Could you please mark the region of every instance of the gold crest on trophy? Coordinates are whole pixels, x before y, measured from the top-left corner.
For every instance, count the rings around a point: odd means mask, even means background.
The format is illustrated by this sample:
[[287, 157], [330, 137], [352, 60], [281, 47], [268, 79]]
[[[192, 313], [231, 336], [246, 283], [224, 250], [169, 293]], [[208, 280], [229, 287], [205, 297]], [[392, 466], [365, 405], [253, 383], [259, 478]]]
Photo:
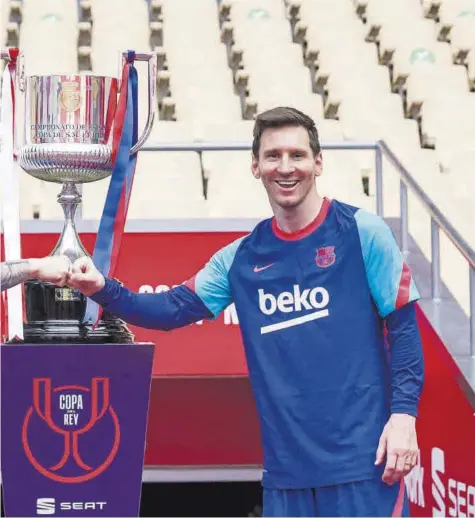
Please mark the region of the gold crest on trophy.
[[97, 96], [99, 89], [98, 79], [95, 77], [93, 77], [92, 80], [92, 93], [94, 101], [98, 100], [97, 99]]
[[59, 100], [61, 105], [65, 110], [69, 112], [73, 112], [77, 110], [80, 106], [81, 99], [80, 96], [80, 86], [78, 82], [74, 81], [70, 81], [66, 82], [63, 82]]

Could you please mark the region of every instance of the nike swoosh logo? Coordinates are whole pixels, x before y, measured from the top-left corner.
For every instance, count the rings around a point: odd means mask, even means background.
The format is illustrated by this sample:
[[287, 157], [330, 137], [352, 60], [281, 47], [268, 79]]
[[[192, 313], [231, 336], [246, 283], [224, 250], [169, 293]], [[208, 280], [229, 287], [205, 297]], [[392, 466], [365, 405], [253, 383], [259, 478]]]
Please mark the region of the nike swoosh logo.
[[274, 263], [261, 267], [255, 266], [253, 271], [255, 272], [253, 273], [257, 273], [267, 269], [274, 265], [276, 263]]

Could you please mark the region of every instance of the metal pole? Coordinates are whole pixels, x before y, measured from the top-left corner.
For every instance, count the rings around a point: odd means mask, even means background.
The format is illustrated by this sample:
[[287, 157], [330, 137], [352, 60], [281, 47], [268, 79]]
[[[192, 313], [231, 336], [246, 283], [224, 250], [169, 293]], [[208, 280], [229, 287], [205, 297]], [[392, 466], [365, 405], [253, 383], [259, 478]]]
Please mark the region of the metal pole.
[[440, 236], [439, 231], [439, 227], [436, 221], [431, 217], [431, 282], [432, 298], [435, 302], [440, 300], [440, 241], [439, 243]]
[[475, 268], [470, 266], [469, 277], [470, 303], [470, 355], [475, 359]]
[[[141, 152], [145, 151], [149, 152], [154, 151], [233, 151], [246, 151], [252, 149], [252, 140], [247, 141], [214, 141], [198, 142], [200, 141], [156, 143], [147, 141], [140, 150]], [[328, 141], [320, 143], [322, 150], [378, 150], [378, 144], [372, 141], [364, 142], [345, 142], [343, 146], [341, 142], [335, 141]]]
[[400, 184], [400, 205], [401, 243], [401, 250], [404, 256], [408, 254], [408, 197], [407, 186], [401, 179]]
[[376, 182], [376, 208], [378, 216], [383, 217], [383, 189], [382, 166], [382, 149], [378, 146], [375, 150], [375, 160]]

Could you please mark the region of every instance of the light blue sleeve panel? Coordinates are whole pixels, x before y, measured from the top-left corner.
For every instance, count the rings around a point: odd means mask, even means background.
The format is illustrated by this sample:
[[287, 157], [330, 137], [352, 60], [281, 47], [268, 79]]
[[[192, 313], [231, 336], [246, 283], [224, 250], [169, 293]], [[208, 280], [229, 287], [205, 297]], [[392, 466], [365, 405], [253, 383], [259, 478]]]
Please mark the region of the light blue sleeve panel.
[[228, 277], [228, 273], [233, 263], [236, 252], [245, 236], [238, 239], [221, 249], [213, 255], [206, 265], [196, 274], [194, 278], [185, 284], [192, 289], [193, 289], [206, 306], [215, 317], [232, 302]]
[[355, 214], [365, 266], [366, 274], [372, 296], [381, 317], [385, 318], [388, 314], [408, 303], [419, 299], [419, 295], [410, 270], [404, 261], [400, 250], [389, 227], [382, 218], [360, 208]]

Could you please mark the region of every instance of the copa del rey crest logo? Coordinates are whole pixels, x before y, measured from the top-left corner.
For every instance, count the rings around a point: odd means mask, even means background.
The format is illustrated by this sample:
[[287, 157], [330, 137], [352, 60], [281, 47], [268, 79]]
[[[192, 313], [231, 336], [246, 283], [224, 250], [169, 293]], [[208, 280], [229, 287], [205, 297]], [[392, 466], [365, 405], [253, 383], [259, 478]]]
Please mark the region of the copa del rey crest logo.
[[91, 379], [90, 386], [72, 385], [53, 386], [51, 378], [33, 378], [32, 405], [27, 409], [22, 428], [22, 442], [25, 453], [30, 463], [39, 473], [52, 480], [63, 483], [79, 483], [88, 481], [98, 476], [108, 468], [116, 456], [120, 445], [120, 425], [118, 417], [110, 403], [110, 383], [108, 378], [96, 377]]
[[62, 106], [65, 110], [69, 112], [73, 112], [77, 110], [80, 106], [81, 99], [80, 96], [80, 86], [79, 82], [75, 81], [64, 81], [61, 85], [61, 90], [59, 96], [59, 100]]
[[319, 267], [326, 268], [334, 264], [336, 259], [335, 248], [334, 246], [325, 246], [327, 247], [322, 247], [316, 250], [316, 263]]

